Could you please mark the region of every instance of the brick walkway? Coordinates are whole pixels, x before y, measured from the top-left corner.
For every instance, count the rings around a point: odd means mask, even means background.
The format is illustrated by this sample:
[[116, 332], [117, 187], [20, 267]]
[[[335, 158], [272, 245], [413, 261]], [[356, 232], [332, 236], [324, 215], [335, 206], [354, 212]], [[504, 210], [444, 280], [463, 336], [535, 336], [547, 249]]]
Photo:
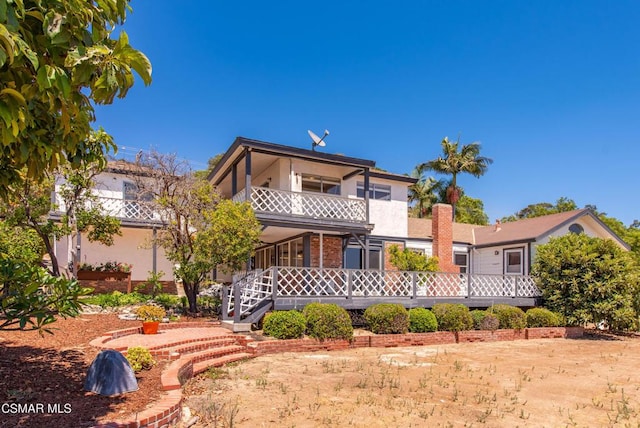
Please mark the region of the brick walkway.
[[227, 336], [232, 333], [227, 329], [219, 327], [196, 327], [194, 328], [184, 328], [163, 330], [159, 330], [158, 334], [149, 335], [139, 334], [133, 334], [116, 338], [105, 342], [105, 345], [116, 349], [127, 348], [135, 346], [142, 346], [148, 348], [154, 348], [166, 346], [173, 344], [188, 342], [196, 340], [202, 340], [208, 338], [214, 338], [222, 336]]

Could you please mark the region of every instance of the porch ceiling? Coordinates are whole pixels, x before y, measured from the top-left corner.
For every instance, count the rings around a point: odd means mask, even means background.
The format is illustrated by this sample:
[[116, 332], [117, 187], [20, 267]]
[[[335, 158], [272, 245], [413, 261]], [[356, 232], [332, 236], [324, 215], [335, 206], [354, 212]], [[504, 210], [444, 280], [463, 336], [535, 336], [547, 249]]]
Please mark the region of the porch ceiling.
[[283, 241], [309, 232], [314, 233], [323, 233], [326, 235], [332, 235], [341, 236], [345, 233], [338, 233], [319, 230], [312, 230], [286, 227], [268, 226], [263, 230], [260, 238], [263, 243], [270, 244]]

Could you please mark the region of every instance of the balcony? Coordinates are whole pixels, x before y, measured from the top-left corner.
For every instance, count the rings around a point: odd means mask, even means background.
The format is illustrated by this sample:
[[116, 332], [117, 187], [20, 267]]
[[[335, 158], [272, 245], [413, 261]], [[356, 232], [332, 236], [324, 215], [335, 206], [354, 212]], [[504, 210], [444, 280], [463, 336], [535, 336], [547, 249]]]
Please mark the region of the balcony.
[[[122, 221], [130, 221], [134, 223], [163, 223], [163, 218], [152, 203], [147, 201], [125, 200], [121, 198], [114, 198], [98, 196], [96, 202], [101, 208], [104, 214], [120, 219]], [[54, 214], [64, 213], [66, 209], [64, 202], [57, 193], [56, 195], [56, 207], [54, 210]], [[87, 207], [92, 209], [92, 206]]]
[[[335, 222], [365, 225], [367, 219], [367, 209], [365, 201], [361, 199], [355, 199], [332, 195], [306, 192], [295, 192], [259, 187], [251, 187], [250, 198], [251, 206], [258, 215], [273, 215], [291, 219], [316, 220], [323, 222]], [[245, 200], [245, 191], [243, 190], [232, 197], [235, 202], [241, 202]]]

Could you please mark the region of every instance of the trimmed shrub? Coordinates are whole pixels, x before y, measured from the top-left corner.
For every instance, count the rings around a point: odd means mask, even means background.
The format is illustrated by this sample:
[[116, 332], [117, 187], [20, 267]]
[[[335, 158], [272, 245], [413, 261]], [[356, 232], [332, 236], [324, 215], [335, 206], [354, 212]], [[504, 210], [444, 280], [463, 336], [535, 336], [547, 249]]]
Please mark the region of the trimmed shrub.
[[487, 313], [485, 310], [473, 310], [469, 312], [472, 317], [473, 321], [473, 328], [476, 330], [481, 330], [480, 326], [482, 321], [485, 317]]
[[345, 309], [335, 304], [312, 303], [304, 307], [303, 312], [306, 319], [306, 330], [308, 335], [319, 340], [332, 339], [341, 339], [350, 340], [353, 336], [353, 329], [350, 316]]
[[563, 323], [562, 316], [549, 310], [545, 308], [532, 308], [526, 311], [526, 321], [527, 327], [554, 327], [561, 326]]
[[291, 339], [303, 337], [306, 325], [306, 320], [303, 314], [295, 310], [288, 311], [280, 311], [272, 312], [266, 315], [264, 321], [263, 330], [264, 334], [279, 339]]
[[149, 350], [144, 347], [139, 346], [135, 347], [132, 347], [127, 350], [126, 358], [131, 366], [134, 372], [139, 372], [143, 370], [147, 370], [152, 368], [156, 363], [151, 354]]
[[442, 331], [455, 331], [469, 330], [473, 329], [473, 320], [468, 307], [462, 304], [452, 304], [447, 303], [443, 304], [435, 304], [432, 309], [432, 311], [436, 317], [439, 329]]
[[475, 330], [489, 330], [493, 331], [499, 328], [499, 319], [495, 315], [484, 310], [474, 310], [470, 312], [473, 320], [473, 325]]
[[504, 329], [517, 329], [519, 330], [525, 328], [527, 324], [525, 312], [520, 308], [504, 304], [497, 304], [489, 308], [488, 312], [493, 313], [499, 320], [499, 328]]
[[365, 310], [364, 316], [371, 331], [377, 334], [400, 334], [407, 333], [409, 326], [409, 315], [406, 309], [401, 304], [386, 304], [376, 304], [369, 307]]
[[437, 321], [435, 316], [432, 312], [427, 309], [423, 308], [414, 308], [409, 310], [409, 331], [414, 333], [431, 332], [437, 331]]

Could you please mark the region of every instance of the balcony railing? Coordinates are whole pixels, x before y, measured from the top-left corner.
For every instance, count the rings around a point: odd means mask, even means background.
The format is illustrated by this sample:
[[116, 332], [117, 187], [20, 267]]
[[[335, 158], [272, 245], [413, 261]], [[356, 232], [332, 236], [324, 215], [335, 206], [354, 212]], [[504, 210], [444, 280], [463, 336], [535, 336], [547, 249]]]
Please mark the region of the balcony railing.
[[[147, 201], [126, 200], [119, 198], [114, 198], [99, 196], [96, 201], [96, 204], [90, 204], [88, 208], [92, 208], [92, 205], [99, 205], [103, 213], [121, 219], [154, 222], [161, 222], [163, 219], [161, 215], [156, 209], [155, 205]], [[56, 195], [56, 212], [63, 212], [66, 210], [64, 202], [59, 195]]]
[[[305, 192], [295, 192], [259, 187], [251, 187], [250, 201], [253, 208], [257, 213], [277, 214], [287, 216], [295, 216], [318, 219], [344, 221], [354, 223], [366, 223], [366, 205], [364, 200], [324, 194]], [[245, 191], [243, 190], [232, 197], [234, 201], [241, 202], [245, 200]]]

